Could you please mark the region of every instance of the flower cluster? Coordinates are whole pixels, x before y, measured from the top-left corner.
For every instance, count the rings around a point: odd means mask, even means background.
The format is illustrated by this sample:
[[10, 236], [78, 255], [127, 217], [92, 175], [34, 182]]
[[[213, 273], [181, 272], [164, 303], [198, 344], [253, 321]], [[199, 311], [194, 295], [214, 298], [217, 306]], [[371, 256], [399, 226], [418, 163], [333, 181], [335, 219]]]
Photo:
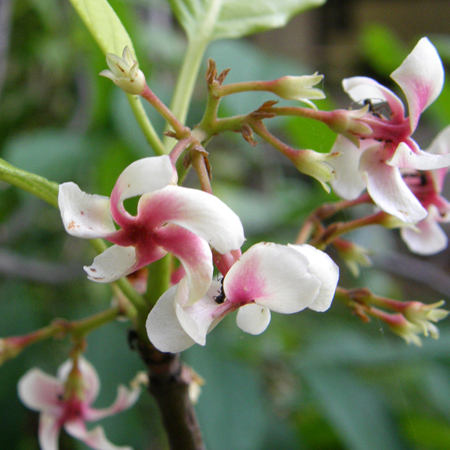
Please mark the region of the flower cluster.
[[39, 429], [39, 441], [42, 450], [57, 450], [59, 434], [62, 427], [72, 436], [82, 441], [93, 449], [102, 450], [131, 450], [131, 447], [117, 446], [110, 443], [106, 438], [102, 427], [98, 426], [90, 431], [86, 429], [85, 421], [96, 421], [130, 408], [137, 400], [141, 391], [139, 380], [141, 375], [136, 378], [131, 390], [119, 385], [116, 401], [108, 408], [98, 409], [91, 407], [98, 395], [100, 384], [98, 376], [93, 366], [82, 357], [78, 357], [75, 362], [70, 360], [59, 367], [57, 378], [49, 375], [36, 368], [29, 370], [20, 380], [18, 386], [18, 394], [23, 403], [31, 409], [40, 412]]
[[205, 345], [207, 333], [212, 330], [224, 316], [238, 309], [237, 324], [244, 332], [256, 335], [262, 333], [267, 327], [270, 321], [270, 311], [288, 314], [299, 312], [306, 308], [321, 312], [326, 311], [331, 304], [338, 279], [338, 268], [327, 254], [309, 245], [283, 245], [271, 243], [259, 243], [247, 250], [232, 266], [224, 276], [222, 282], [213, 282], [207, 294], [192, 306], [187, 301], [189, 292], [186, 283], [182, 281], [167, 291], [160, 299], [150, 313], [147, 322], [147, 332], [152, 343], [160, 350], [166, 352], [181, 352], [195, 343]]
[[[359, 123], [362, 129], [352, 125], [351, 140], [344, 136], [351, 130], [342, 130], [330, 152], [340, 153], [340, 157], [328, 162], [335, 169], [336, 178], [332, 183], [334, 190], [342, 197], [348, 199], [356, 198], [366, 188], [373, 201], [383, 210], [405, 222], [416, 223], [427, 217], [427, 207], [416, 196], [403, 175], [412, 171], [426, 171], [443, 169], [450, 166], [450, 154], [446, 151], [437, 152], [421, 150], [417, 143], [411, 137], [417, 126], [421, 114], [438, 96], [442, 89], [444, 77], [442, 63], [436, 50], [427, 38], [422, 38], [404, 62], [391, 74], [391, 78], [402, 88], [408, 103], [409, 117], [405, 117], [405, 110], [402, 102], [392, 91], [370, 78], [364, 77], [353, 77], [343, 81], [343, 88], [355, 102], [368, 104], [357, 116], [350, 111], [349, 124]], [[448, 146], [450, 134], [443, 132], [439, 146]], [[388, 108], [389, 112], [386, 117], [384, 106]]]
[[[84, 238], [105, 238], [115, 244], [94, 259], [93, 264], [85, 269], [90, 279], [99, 282], [111, 282], [138, 270], [170, 252], [181, 261], [185, 276], [162, 296], [150, 313], [147, 323], [147, 328], [151, 342], [161, 351], [178, 352], [196, 343], [204, 345], [207, 333], [227, 314], [238, 309], [237, 323], [243, 330], [252, 334], [260, 334], [270, 322], [270, 310], [288, 314], [308, 308], [324, 312], [331, 304], [338, 278], [338, 268], [326, 254], [309, 245], [291, 246], [263, 243], [253, 246], [240, 257], [240, 248], [244, 241], [242, 225], [238, 217], [218, 198], [204, 192], [175, 185], [177, 175], [168, 156], [147, 158], [134, 162], [123, 171], [115, 185], [110, 198], [83, 193], [73, 182], [60, 185], [59, 204], [64, 225], [69, 234]], [[218, 266], [224, 275], [223, 288], [213, 279], [213, 259], [210, 247], [222, 258]], [[140, 196], [136, 217], [125, 211], [123, 201], [134, 196]], [[121, 227], [117, 231], [114, 221]]]

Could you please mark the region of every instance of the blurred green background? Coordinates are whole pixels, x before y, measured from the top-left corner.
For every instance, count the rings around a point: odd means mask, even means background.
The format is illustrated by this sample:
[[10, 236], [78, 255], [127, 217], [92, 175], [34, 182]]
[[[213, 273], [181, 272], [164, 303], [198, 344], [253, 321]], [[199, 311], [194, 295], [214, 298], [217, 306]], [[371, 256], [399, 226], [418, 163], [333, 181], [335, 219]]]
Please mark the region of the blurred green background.
[[[450, 326], [442, 322], [440, 340], [425, 339], [423, 348], [408, 346], [377, 320], [364, 325], [337, 301], [325, 315], [308, 311], [290, 316], [273, 315], [269, 329], [258, 338], [243, 333], [235, 326], [234, 317], [228, 317], [209, 335], [206, 348], [195, 346], [182, 356], [206, 381], [197, 408], [208, 450], [402, 450], [442, 450], [450, 448]], [[109, 81], [96, 75], [106, 67], [104, 57], [67, 0], [0, 0], [0, 156], [10, 163], [58, 182], [75, 181], [87, 192], [109, 195], [116, 179], [127, 164], [152, 153], [133, 118], [124, 94]], [[436, 45], [447, 70], [450, 66], [449, 1], [335, 1], [295, 18], [288, 27], [237, 41], [218, 41], [209, 47], [205, 56], [215, 58], [219, 70], [232, 67], [227, 81], [267, 80], [286, 75], [310, 74], [317, 70], [325, 74], [324, 89], [329, 98], [316, 104], [323, 109], [353, 106], [340, 87], [341, 78], [356, 75], [372, 76], [394, 89], [388, 77], [424, 34]], [[111, 288], [87, 281], [82, 268], [95, 257], [88, 243], [65, 234], [58, 212], [35, 197], [0, 183], [0, 337], [23, 334], [49, 324], [54, 318], [79, 319], [106, 308], [111, 302]], [[286, 160], [263, 142], [253, 148], [236, 134], [217, 137], [209, 146], [214, 192], [240, 215], [246, 231], [247, 247], [261, 240], [285, 243], [293, 241], [303, 219], [317, 206], [336, 197], [326, 194], [316, 181], [301, 176]], [[450, 297], [449, 251], [424, 259], [407, 253], [396, 232], [373, 228], [355, 235], [354, 240], [374, 250], [374, 268], [364, 270], [357, 280], [341, 265], [341, 285], [345, 287], [368, 287], [378, 294], [430, 303]], [[168, 104], [184, 51], [185, 40], [165, 0], [113, 0], [109, 1], [128, 30], [150, 87]], [[71, 343], [63, 339], [34, 345], [0, 367], [0, 448], [12, 450], [37, 450], [37, 414], [24, 408], [17, 397], [17, 380], [34, 365], [52, 374], [68, 355]], [[127, 383], [143, 365], [127, 344], [128, 323], [116, 322], [91, 334], [86, 355], [98, 370], [103, 386], [96, 406], [105, 407], [113, 401], [118, 383]], [[111, 442], [144, 450], [167, 449], [155, 403], [145, 392], [135, 408], [101, 422]], [[326, 128], [304, 119], [274, 120], [270, 129], [296, 147], [327, 152], [335, 137]], [[447, 83], [441, 96], [423, 116], [415, 138], [425, 149], [435, 134], [450, 121], [450, 89]], [[258, 92], [224, 99], [221, 115], [249, 112], [271, 97]], [[192, 127], [202, 116], [206, 91], [201, 72], [187, 122]], [[62, 434], [60, 450], [85, 449], [84, 445]], [[162, 132], [163, 122], [148, 109], [156, 128]], [[185, 183], [197, 187], [195, 176], [189, 176]]]

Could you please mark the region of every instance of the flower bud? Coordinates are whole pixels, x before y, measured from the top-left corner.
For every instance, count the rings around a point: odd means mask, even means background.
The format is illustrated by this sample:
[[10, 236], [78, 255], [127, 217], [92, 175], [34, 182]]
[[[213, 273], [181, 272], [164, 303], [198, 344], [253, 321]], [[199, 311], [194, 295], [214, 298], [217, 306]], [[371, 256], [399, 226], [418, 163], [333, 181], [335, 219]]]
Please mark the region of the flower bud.
[[420, 232], [414, 223], [408, 223], [401, 220], [396, 217], [386, 213], [380, 214], [377, 218], [376, 223], [384, 227], [389, 229], [404, 228], [409, 228], [415, 231]]
[[333, 168], [325, 162], [332, 160], [337, 157], [340, 153], [329, 153], [325, 154], [316, 152], [312, 150], [300, 150], [293, 155], [289, 157], [299, 171], [314, 178], [320, 182], [325, 190], [329, 193], [330, 192], [330, 188], [327, 183], [333, 180], [335, 176]]
[[410, 322], [401, 314], [397, 313], [398, 314], [391, 314], [389, 320], [385, 320], [391, 330], [396, 334], [405, 340], [408, 344], [412, 343], [419, 347], [423, 346], [422, 345], [422, 341], [418, 335], [421, 331], [420, 327]]
[[10, 337], [12, 338], [6, 338], [0, 339], [0, 366], [6, 361], [15, 357], [23, 350], [23, 346], [20, 338]]
[[340, 256], [354, 277], [358, 277], [360, 273], [360, 267], [370, 267], [372, 264], [372, 262], [368, 255], [369, 255], [370, 251], [363, 247], [348, 241], [341, 239], [337, 239], [333, 242], [333, 246], [337, 249]]
[[146, 85], [146, 81], [143, 72], [139, 70], [138, 63], [133, 58], [130, 50], [128, 46], [126, 46], [123, 51], [122, 58], [110, 53], [106, 54], [106, 60], [110, 70], [105, 70], [98, 74], [110, 79], [127, 94], [140, 95], [143, 91]]
[[407, 306], [404, 310], [403, 314], [407, 319], [409, 321], [420, 328], [425, 336], [430, 336], [436, 339], [439, 337], [439, 330], [431, 321], [435, 323], [447, 317], [450, 313], [450, 311], [438, 308], [445, 303], [442, 299], [441, 301], [428, 305], [416, 301], [412, 302], [408, 302]]
[[324, 99], [325, 95], [321, 89], [311, 87], [322, 81], [324, 75], [318, 75], [317, 72], [315, 74], [307, 76], [285, 76], [271, 82], [271, 87], [270, 91], [284, 99], [291, 100], [298, 100], [306, 103], [316, 109], [315, 106], [307, 99]]
[[367, 124], [359, 120], [367, 114], [369, 106], [367, 105], [359, 110], [336, 110], [330, 113], [330, 117], [326, 122], [330, 129], [335, 132], [342, 135], [352, 142], [355, 146], [359, 148], [359, 141], [358, 137], [369, 137], [372, 133], [372, 128]]

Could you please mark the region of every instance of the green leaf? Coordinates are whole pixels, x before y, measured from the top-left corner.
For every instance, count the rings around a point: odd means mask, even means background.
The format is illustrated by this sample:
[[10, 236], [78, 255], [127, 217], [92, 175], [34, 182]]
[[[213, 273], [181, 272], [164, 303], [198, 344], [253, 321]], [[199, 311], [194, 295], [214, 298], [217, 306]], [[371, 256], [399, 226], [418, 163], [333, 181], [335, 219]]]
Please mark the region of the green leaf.
[[135, 54], [132, 42], [126, 30], [117, 15], [106, 0], [70, 0], [72, 4], [96, 41], [101, 49], [105, 53], [113, 53], [117, 55], [121, 55], [125, 46], [128, 46], [132, 51], [133, 55]]
[[345, 448], [351, 450], [399, 450], [404, 448], [393, 425], [392, 416], [380, 398], [379, 392], [368, 385], [364, 384], [349, 371], [334, 367], [332, 371], [316, 367], [302, 370], [303, 375], [327, 418], [340, 436]]
[[218, 39], [231, 38], [236, 38], [270, 29], [283, 27], [292, 17], [307, 9], [322, 5], [326, 0], [194, 0], [168, 0], [180, 23], [184, 28], [190, 39], [200, 39], [203, 43]]
[[[111, 53], [121, 56], [125, 46], [129, 47], [137, 62], [137, 59], [131, 39], [119, 18], [106, 0], [70, 0], [74, 7], [104, 54]], [[163, 146], [145, 112], [140, 98], [136, 96], [127, 94], [127, 97], [134, 114], [147, 140], [158, 155], [164, 153]]]

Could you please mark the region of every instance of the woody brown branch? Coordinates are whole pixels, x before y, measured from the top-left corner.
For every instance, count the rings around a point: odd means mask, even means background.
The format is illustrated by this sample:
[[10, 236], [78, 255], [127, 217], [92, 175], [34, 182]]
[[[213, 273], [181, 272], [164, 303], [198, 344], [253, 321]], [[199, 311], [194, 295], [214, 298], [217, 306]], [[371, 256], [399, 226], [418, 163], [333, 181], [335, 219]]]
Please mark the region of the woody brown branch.
[[149, 376], [149, 391], [156, 401], [158, 405], [171, 450], [206, 450], [194, 408], [190, 400], [188, 391], [190, 383], [189, 370], [184, 370], [179, 354], [163, 353], [158, 351], [148, 342], [144, 342], [138, 338], [138, 347], [141, 357], [147, 368]]

